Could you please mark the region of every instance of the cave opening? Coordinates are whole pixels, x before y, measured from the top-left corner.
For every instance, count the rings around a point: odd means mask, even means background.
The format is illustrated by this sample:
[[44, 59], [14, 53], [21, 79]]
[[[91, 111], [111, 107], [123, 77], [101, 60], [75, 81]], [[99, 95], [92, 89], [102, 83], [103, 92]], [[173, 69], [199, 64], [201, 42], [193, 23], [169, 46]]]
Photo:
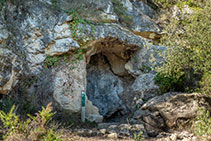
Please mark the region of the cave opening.
[[120, 41], [111, 39], [95, 44], [95, 52], [89, 57], [86, 69], [87, 71], [87, 85], [86, 89], [88, 98], [99, 110], [99, 113], [104, 117], [106, 121], [112, 121], [121, 116], [123, 116], [128, 112], [127, 103], [129, 101], [128, 97], [130, 92], [130, 88], [135, 78], [129, 74], [125, 68], [125, 64], [130, 60], [133, 53], [139, 49], [133, 45], [129, 46]]

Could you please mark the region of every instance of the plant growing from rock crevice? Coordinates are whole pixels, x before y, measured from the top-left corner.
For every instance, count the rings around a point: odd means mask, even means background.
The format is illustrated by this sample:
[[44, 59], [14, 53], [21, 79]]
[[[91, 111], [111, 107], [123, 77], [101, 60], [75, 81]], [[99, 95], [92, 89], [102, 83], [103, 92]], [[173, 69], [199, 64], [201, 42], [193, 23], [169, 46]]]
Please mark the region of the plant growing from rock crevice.
[[[88, 47], [88, 43], [93, 40], [95, 40], [95, 36], [94, 35], [95, 31], [95, 27], [94, 26], [91, 22], [87, 20], [82, 18], [74, 9], [71, 9], [70, 11], [70, 15], [72, 18], [72, 19], [70, 23], [70, 29], [72, 33], [72, 38], [77, 41], [80, 47], [76, 52], [77, 54], [75, 59], [78, 60], [82, 60], [83, 58], [83, 53], [87, 51]], [[89, 26], [91, 27], [91, 31], [87, 31], [85, 28], [85, 26]], [[88, 33], [90, 34], [87, 34]]]
[[69, 60], [69, 55], [67, 54], [62, 54], [64, 55], [52, 56], [47, 56], [43, 64], [43, 65], [45, 69], [53, 67], [58, 65], [62, 62], [68, 62]]

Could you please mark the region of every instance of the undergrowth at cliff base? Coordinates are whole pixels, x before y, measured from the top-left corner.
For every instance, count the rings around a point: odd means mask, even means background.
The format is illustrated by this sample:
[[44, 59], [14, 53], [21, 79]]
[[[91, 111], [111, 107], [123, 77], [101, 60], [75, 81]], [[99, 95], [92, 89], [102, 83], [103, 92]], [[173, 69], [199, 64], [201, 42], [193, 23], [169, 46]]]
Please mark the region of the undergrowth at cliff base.
[[50, 102], [46, 107], [47, 108], [42, 107], [42, 110], [41, 110], [33, 116], [29, 114], [28, 115], [28, 119], [27, 119], [24, 121], [21, 120], [17, 114], [16, 116], [15, 110], [16, 112], [16, 107], [13, 105], [9, 112], [7, 113], [1, 110], [0, 111], [0, 119], [3, 124], [4, 128], [6, 129], [6, 133], [3, 137], [4, 140], [32, 140], [55, 141], [61, 141], [60, 134], [55, 132], [54, 129], [50, 128], [47, 127], [47, 124], [52, 120], [52, 116], [56, 113], [51, 111], [54, 109], [52, 107]]
[[209, 112], [210, 111], [207, 111], [204, 107], [200, 107], [198, 111], [198, 115], [195, 122], [194, 129], [194, 133], [199, 136], [201, 136], [206, 135], [211, 136], [211, 116]]

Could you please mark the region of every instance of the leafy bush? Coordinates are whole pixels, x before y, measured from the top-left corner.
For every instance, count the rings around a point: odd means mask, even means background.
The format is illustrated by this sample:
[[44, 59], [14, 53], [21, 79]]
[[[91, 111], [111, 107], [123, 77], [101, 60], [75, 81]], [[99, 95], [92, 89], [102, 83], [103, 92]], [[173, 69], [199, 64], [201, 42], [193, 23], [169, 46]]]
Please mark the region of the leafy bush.
[[51, 104], [49, 104], [45, 107], [47, 108], [42, 108], [42, 110], [37, 113], [36, 116], [27, 115], [30, 117], [25, 121], [20, 120], [19, 116], [16, 115], [14, 111], [16, 109], [15, 108], [14, 104], [8, 114], [3, 111], [0, 111], [0, 118], [4, 126], [7, 131], [3, 138], [6, 140], [36, 140], [53, 141], [51, 140], [57, 141], [62, 140], [58, 137], [60, 136], [54, 132], [53, 129], [48, 129], [46, 125], [52, 118], [52, 116], [56, 113], [52, 113], [52, 109]]
[[184, 76], [182, 76], [179, 78], [178, 79], [175, 75], [170, 77], [164, 75], [159, 73], [157, 73], [154, 79], [156, 83], [160, 86], [160, 93], [165, 93], [171, 91], [184, 91]]
[[[165, 54], [166, 63], [162, 67], [158, 68], [158, 72], [162, 75], [168, 78], [175, 78], [179, 80], [182, 76], [185, 76], [185, 81], [189, 81], [189, 85], [195, 85], [194, 78], [193, 80], [194, 75], [203, 76], [209, 76], [206, 81], [201, 82], [200, 88], [203, 88], [203, 92], [207, 92], [211, 89], [207, 90], [210, 86], [211, 62], [211, 42], [210, 38], [211, 32], [211, 23], [210, 25], [211, 17], [211, 0], [207, 0], [202, 4], [205, 5], [204, 9], [200, 9], [195, 10], [195, 14], [189, 16], [180, 20], [172, 19], [169, 25], [165, 29], [168, 34], [164, 35], [161, 41], [167, 47], [166, 56]], [[193, 3], [197, 5], [202, 5], [200, 0]]]
[[209, 111], [205, 111], [207, 110], [203, 107], [201, 107], [198, 112], [199, 112], [199, 114], [197, 118], [196, 124], [194, 130], [195, 134], [200, 136], [205, 135], [211, 135], [211, 119]]
[[179, 0], [181, 1], [175, 0], [154, 0], [156, 4], [163, 8], [168, 8], [174, 6], [172, 5], [176, 5], [181, 8], [185, 5], [187, 5], [191, 7], [203, 7], [205, 5], [206, 1], [207, 0]]

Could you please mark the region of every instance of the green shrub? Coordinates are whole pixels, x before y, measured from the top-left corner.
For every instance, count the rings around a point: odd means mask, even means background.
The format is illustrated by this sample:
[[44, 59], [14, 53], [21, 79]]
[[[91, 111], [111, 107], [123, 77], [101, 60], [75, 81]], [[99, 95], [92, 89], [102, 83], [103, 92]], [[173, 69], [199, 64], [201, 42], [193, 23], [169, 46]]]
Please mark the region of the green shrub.
[[174, 75], [173, 77], [173, 75], [170, 77], [164, 75], [160, 73], [157, 73], [154, 79], [155, 80], [155, 84], [156, 83], [159, 85], [160, 93], [165, 93], [171, 91], [184, 91], [184, 76], [182, 76], [179, 78], [178, 78]]
[[211, 73], [204, 73], [204, 74], [200, 82], [199, 81], [200, 92], [204, 94], [208, 94], [206, 95], [211, 96]]
[[187, 5], [191, 7], [204, 7], [206, 2], [206, 0], [179, 0], [181, 1], [175, 0], [154, 0], [155, 2], [156, 3], [161, 7], [165, 9], [165, 8], [169, 8], [173, 6], [173, 5], [177, 5], [179, 8], [183, 8], [184, 5]]
[[69, 56], [68, 54], [62, 54], [64, 55], [52, 56], [47, 56], [43, 64], [44, 68], [48, 69], [46, 68], [52, 68], [53, 66], [57, 66], [58, 65], [62, 62], [68, 62], [69, 58], [68, 60]]
[[211, 133], [211, 119], [209, 111], [205, 111], [207, 110], [203, 107], [201, 107], [198, 112], [199, 115], [198, 115], [196, 119], [197, 119], [195, 126], [194, 131], [195, 134], [201, 136], [205, 135], [209, 135], [210, 137]]
[[138, 134], [134, 134], [134, 141], [143, 141], [144, 140], [143, 136], [143, 132], [141, 130]]
[[[162, 66], [156, 70], [163, 76], [169, 78], [175, 78], [179, 80], [181, 77], [185, 76], [185, 84], [191, 85], [195, 85], [198, 80], [192, 78], [197, 75], [198, 76], [209, 76], [208, 81], [202, 81], [200, 87], [203, 91], [207, 93], [210, 89], [209, 87], [211, 83], [210, 84], [211, 64], [211, 42], [210, 38], [211, 32], [211, 23], [210, 25], [211, 17], [211, 0], [207, 0], [202, 4], [205, 5], [204, 9], [199, 9], [195, 11], [195, 14], [191, 15], [187, 18], [180, 20], [172, 19], [169, 25], [165, 29], [168, 34], [164, 35], [161, 41], [163, 45], [167, 46], [167, 50], [165, 56], [166, 63]], [[201, 5], [200, 0], [194, 3], [197, 5]]]
[[28, 119], [24, 121], [20, 120], [19, 116], [16, 115], [14, 111], [16, 109], [15, 108], [14, 104], [8, 114], [3, 111], [0, 111], [0, 118], [7, 132], [3, 137], [6, 140], [18, 140], [16, 139], [25, 140], [41, 140], [50, 141], [53, 139], [54, 141], [58, 141], [62, 139], [59, 138], [59, 135], [54, 132], [53, 129], [49, 129], [47, 128], [47, 124], [52, 118], [52, 116], [56, 113], [52, 113], [53, 107], [52, 109], [51, 104], [48, 104], [45, 109], [42, 106], [42, 110], [37, 113], [36, 116], [27, 115], [30, 117]]
[[8, 97], [3, 97], [0, 101], [0, 110], [7, 112], [9, 112], [12, 107], [14, 103], [14, 99], [13, 101], [12, 98]]

